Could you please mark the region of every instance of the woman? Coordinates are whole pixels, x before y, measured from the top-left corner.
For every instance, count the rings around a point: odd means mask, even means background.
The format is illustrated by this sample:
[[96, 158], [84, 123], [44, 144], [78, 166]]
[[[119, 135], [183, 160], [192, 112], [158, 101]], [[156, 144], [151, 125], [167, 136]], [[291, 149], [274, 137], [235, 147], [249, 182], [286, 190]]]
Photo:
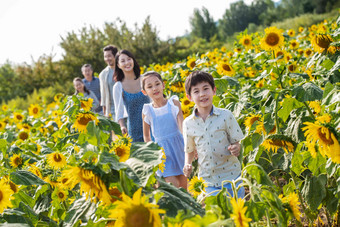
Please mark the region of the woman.
[[[115, 121], [119, 123], [123, 134], [127, 133], [133, 140], [133, 142], [143, 142], [143, 128], [142, 113], [143, 105], [150, 102], [149, 98], [143, 94], [141, 90], [140, 77], [140, 68], [135, 58], [132, 53], [126, 50], [122, 50], [117, 53], [115, 60], [116, 64], [115, 81], [117, 82], [114, 84], [113, 91], [113, 96], [116, 114]], [[127, 127], [125, 122], [125, 118], [127, 118]]]
[[94, 110], [98, 108], [99, 104], [99, 102], [96, 96], [92, 91], [87, 89], [82, 79], [78, 77], [75, 77], [73, 81], [74, 87], [76, 91], [75, 90], [75, 95], [82, 93], [83, 94], [85, 98], [89, 98], [93, 99], [92, 108], [90, 109]]

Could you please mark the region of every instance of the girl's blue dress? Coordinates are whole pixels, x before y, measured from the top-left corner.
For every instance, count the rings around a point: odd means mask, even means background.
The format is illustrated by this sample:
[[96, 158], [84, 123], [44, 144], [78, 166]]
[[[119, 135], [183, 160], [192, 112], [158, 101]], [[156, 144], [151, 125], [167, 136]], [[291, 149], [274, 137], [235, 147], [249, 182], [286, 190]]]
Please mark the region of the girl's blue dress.
[[165, 168], [164, 172], [158, 171], [157, 175], [165, 177], [183, 175], [184, 159], [184, 142], [183, 137], [179, 129], [177, 124], [177, 120], [171, 112], [171, 105], [168, 99], [167, 106], [167, 112], [162, 115], [156, 116], [154, 109], [151, 104], [147, 104], [150, 111], [151, 117], [151, 130], [154, 138], [158, 145], [164, 148], [165, 156], [166, 154]]
[[145, 96], [141, 91], [137, 93], [130, 93], [126, 92], [123, 88], [123, 99], [124, 103], [128, 116], [127, 123], [128, 133], [131, 138], [132, 138], [133, 142], [144, 142], [143, 135], [143, 130], [142, 113], [143, 105], [150, 102], [149, 97]]

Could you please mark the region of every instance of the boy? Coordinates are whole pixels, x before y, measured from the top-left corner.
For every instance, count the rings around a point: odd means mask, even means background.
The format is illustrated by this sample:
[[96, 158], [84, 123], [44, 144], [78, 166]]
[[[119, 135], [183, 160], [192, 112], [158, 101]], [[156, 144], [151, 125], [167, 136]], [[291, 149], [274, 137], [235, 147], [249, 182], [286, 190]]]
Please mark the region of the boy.
[[[198, 165], [199, 171], [198, 176], [203, 178], [207, 185], [206, 192], [209, 193], [217, 190], [221, 190], [222, 186], [222, 181], [227, 180], [235, 180], [241, 175], [241, 165], [237, 158], [240, 153], [240, 146], [239, 142], [244, 136], [236, 120], [231, 112], [225, 109], [217, 108], [213, 105], [213, 97], [216, 93], [216, 89], [213, 77], [208, 73], [200, 71], [195, 71], [187, 77], [185, 84], [187, 98], [195, 103], [195, 108], [192, 114], [183, 121], [183, 132], [185, 152], [185, 164], [183, 170], [185, 176], [189, 177], [192, 171], [192, 163], [196, 149], [198, 156]], [[233, 196], [233, 192], [230, 183], [224, 184], [231, 196]], [[244, 198], [244, 189], [242, 186], [238, 191], [239, 198]], [[216, 192], [212, 195], [216, 195], [219, 192]], [[242, 182], [240, 180], [237, 185]]]

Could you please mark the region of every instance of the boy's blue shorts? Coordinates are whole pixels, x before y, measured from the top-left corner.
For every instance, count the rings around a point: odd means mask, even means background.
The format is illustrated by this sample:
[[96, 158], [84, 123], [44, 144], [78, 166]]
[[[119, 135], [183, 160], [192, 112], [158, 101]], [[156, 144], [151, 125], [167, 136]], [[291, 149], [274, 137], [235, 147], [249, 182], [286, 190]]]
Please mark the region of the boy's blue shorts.
[[[209, 196], [215, 196], [219, 193], [222, 188], [222, 186], [217, 187], [209, 186], [206, 189], [206, 193], [208, 194], [213, 191], [216, 191], [216, 192], [213, 193]], [[243, 186], [240, 188], [239, 188], [237, 193], [238, 197], [243, 199], [245, 195], [245, 190]], [[225, 185], [224, 183], [224, 188], [226, 188], [231, 196], [232, 198], [233, 196], [233, 192], [232, 188], [231, 183], [226, 183]], [[242, 181], [238, 181], [236, 184], [236, 189], [238, 186], [238, 185], [242, 183]], [[219, 190], [217, 191], [215, 190]]]

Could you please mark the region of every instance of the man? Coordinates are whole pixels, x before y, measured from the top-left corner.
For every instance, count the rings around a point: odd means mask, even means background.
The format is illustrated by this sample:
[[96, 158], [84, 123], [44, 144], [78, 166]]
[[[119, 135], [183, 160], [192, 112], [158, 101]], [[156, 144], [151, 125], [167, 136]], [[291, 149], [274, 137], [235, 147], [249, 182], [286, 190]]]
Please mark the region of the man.
[[112, 45], [107, 46], [103, 48], [104, 58], [105, 63], [106, 62], [107, 66], [99, 75], [100, 85], [101, 101], [101, 105], [103, 109], [104, 116], [108, 117], [112, 116], [113, 120], [115, 114], [113, 97], [112, 92], [113, 86], [115, 82], [114, 81], [113, 77], [115, 70], [115, 55], [116, 55], [118, 51], [117, 47], [116, 47]]
[[[100, 81], [99, 79], [94, 77], [93, 74], [93, 69], [91, 65], [89, 64], [84, 64], [81, 69], [82, 73], [84, 77], [83, 81], [87, 89], [92, 91], [100, 102], [101, 98], [100, 89]], [[95, 108], [95, 112], [100, 113], [102, 109], [100, 105], [96, 110]]]

